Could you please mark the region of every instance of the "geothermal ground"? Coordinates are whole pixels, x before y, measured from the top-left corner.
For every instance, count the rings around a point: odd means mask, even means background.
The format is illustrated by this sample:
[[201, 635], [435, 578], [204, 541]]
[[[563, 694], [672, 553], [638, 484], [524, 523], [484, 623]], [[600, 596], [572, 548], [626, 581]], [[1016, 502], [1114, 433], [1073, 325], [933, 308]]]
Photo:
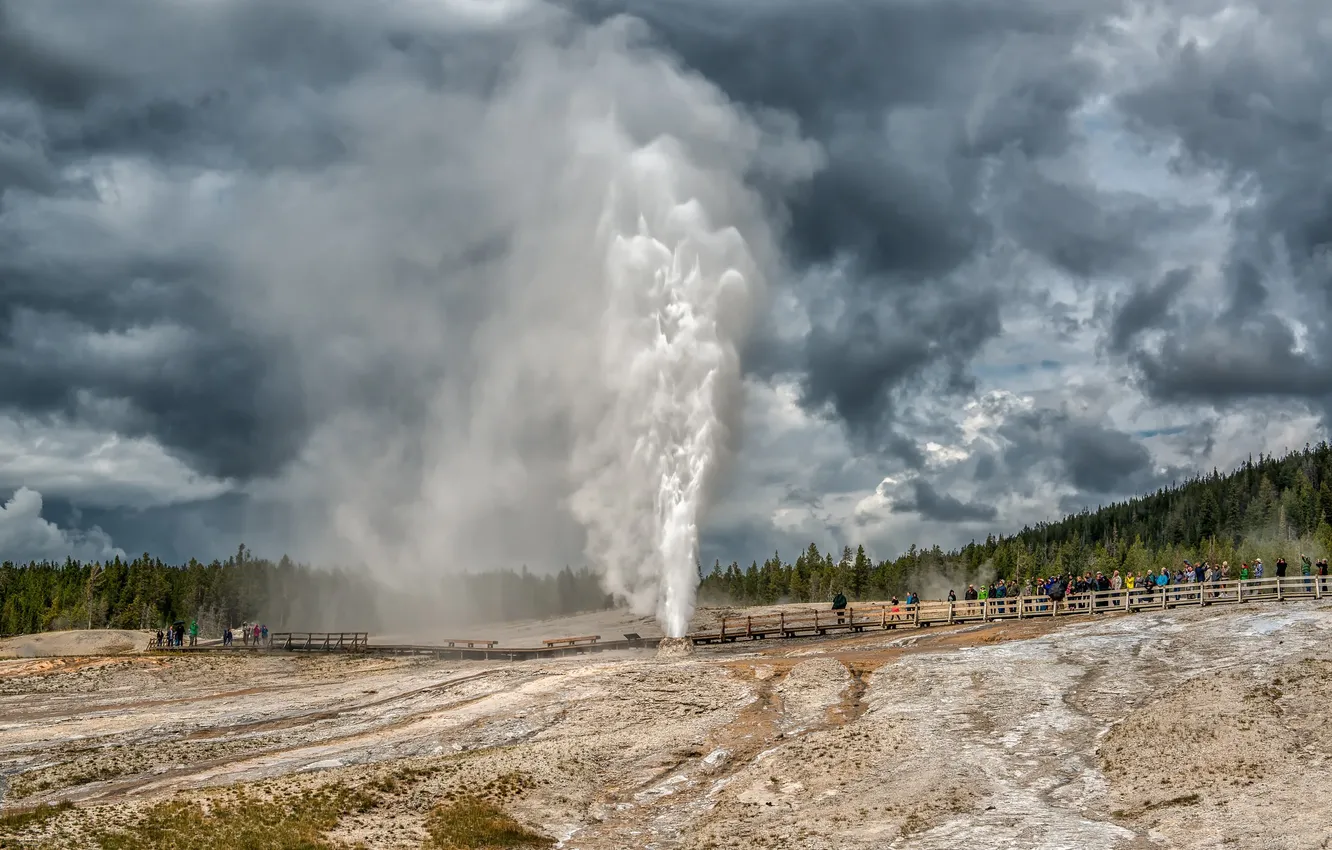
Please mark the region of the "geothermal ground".
[[[1304, 602], [911, 631], [868, 632], [848, 638], [737, 643], [666, 661], [647, 651], [532, 662], [465, 663], [369, 658], [234, 654], [33, 658], [0, 661], [0, 847], [136, 847], [216, 846], [408, 848], [470, 846], [439, 825], [457, 801], [478, 799], [513, 818], [510, 847], [541, 833], [563, 848], [1049, 848], [1299, 848], [1332, 847], [1332, 809], [1323, 798], [1332, 781], [1332, 732], [1326, 719], [1332, 692], [1332, 605]], [[587, 632], [583, 622], [545, 624], [544, 634]], [[28, 806], [67, 800], [75, 807], [23, 815]], [[265, 837], [240, 839], [246, 818], [260, 822]], [[606, 636], [632, 628], [604, 622]]]

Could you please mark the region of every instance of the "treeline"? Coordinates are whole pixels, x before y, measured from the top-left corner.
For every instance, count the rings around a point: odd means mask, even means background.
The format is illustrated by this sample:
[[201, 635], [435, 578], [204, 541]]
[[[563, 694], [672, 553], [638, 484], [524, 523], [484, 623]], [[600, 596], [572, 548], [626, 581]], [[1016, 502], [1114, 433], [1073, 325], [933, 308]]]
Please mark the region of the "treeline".
[[[1184, 559], [1238, 562], [1261, 556], [1270, 563], [1280, 554], [1293, 561], [1301, 551], [1317, 557], [1332, 554], [1332, 448], [1325, 443], [1280, 457], [1260, 456], [1227, 475], [1214, 471], [1151, 494], [1026, 528], [1011, 536], [992, 536], [951, 551], [913, 547], [892, 560], [873, 560], [862, 547], [823, 552], [813, 543], [790, 562], [777, 553], [764, 561], [700, 569], [700, 600], [705, 603], [750, 604], [827, 601], [840, 590], [853, 599], [884, 599], [914, 591], [927, 599], [944, 597], [948, 590], [999, 578], [1023, 582], [1049, 574], [1176, 569]], [[556, 616], [614, 607], [593, 570], [566, 568], [555, 574], [536, 574], [523, 569], [441, 576], [436, 586], [392, 591], [365, 570], [317, 569], [284, 557], [277, 561], [257, 558], [243, 546], [227, 560], [171, 566], [146, 554], [131, 561], [0, 564], [0, 635], [86, 627], [156, 628], [178, 620], [198, 620], [204, 634], [218, 634], [224, 626], [261, 621], [274, 630], [363, 630], [402, 633], [421, 628]]]
[[914, 590], [924, 598], [943, 598], [951, 587], [961, 596], [965, 585], [999, 579], [1022, 582], [1053, 574], [1178, 569], [1184, 559], [1239, 562], [1261, 556], [1270, 564], [1280, 554], [1293, 561], [1300, 552], [1321, 556], [1332, 554], [1332, 449], [1326, 442], [1280, 457], [1258, 455], [1224, 476], [1216, 470], [1154, 493], [1025, 528], [1011, 536], [992, 536], [951, 551], [912, 548], [895, 559], [874, 561], [862, 547], [822, 552], [813, 544], [790, 562], [777, 553], [763, 562], [716, 564], [701, 579], [700, 598], [706, 602], [744, 604], [827, 601], [840, 589], [852, 599], [884, 599]]
[[366, 571], [315, 568], [284, 557], [277, 561], [257, 558], [242, 545], [234, 556], [207, 564], [193, 560], [183, 565], [170, 565], [147, 554], [128, 561], [117, 558], [101, 564], [75, 561], [0, 564], [0, 635], [75, 628], [156, 629], [178, 620], [198, 622], [204, 635], [218, 635], [227, 626], [262, 622], [274, 630], [400, 630], [563, 615], [608, 607], [611, 603], [593, 571], [565, 569], [553, 575], [536, 575], [525, 569], [443, 576], [437, 587], [398, 591], [385, 586]]

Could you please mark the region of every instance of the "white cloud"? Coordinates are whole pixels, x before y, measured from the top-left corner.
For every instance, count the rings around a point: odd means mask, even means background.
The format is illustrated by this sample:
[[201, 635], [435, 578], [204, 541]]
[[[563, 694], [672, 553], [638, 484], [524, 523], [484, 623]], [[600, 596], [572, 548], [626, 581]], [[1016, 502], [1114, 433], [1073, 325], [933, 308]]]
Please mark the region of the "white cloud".
[[0, 559], [21, 563], [36, 560], [63, 560], [68, 557], [84, 560], [102, 560], [118, 556], [124, 557], [125, 553], [114, 545], [109, 535], [97, 527], [84, 531], [62, 529], [41, 516], [43, 502], [41, 493], [21, 486], [0, 509]]
[[24, 487], [86, 507], [116, 507], [147, 508], [210, 499], [232, 490], [234, 483], [199, 474], [151, 438], [125, 436], [65, 422], [0, 416], [0, 493]]

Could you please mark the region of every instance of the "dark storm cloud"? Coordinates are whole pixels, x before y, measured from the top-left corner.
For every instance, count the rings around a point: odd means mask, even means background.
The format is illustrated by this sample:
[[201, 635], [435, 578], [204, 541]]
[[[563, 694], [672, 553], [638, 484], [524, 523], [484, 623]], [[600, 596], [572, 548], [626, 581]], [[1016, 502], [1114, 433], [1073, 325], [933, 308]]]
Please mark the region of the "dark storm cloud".
[[1173, 320], [1169, 312], [1172, 304], [1193, 278], [1193, 269], [1173, 269], [1154, 285], [1139, 285], [1116, 308], [1110, 328], [1110, 350], [1117, 353], [1124, 353], [1137, 335], [1148, 329], [1174, 327]]
[[1147, 388], [1157, 398], [1173, 401], [1202, 401], [1222, 405], [1240, 398], [1302, 397], [1324, 399], [1332, 395], [1332, 367], [1297, 350], [1295, 337], [1287, 324], [1269, 315], [1247, 323], [1242, 333], [1233, 335], [1216, 328], [1168, 339], [1158, 352], [1139, 354], [1137, 361]]
[[917, 449], [885, 427], [896, 417], [890, 390], [919, 379], [927, 368], [937, 364], [945, 366], [945, 382], [959, 387], [968, 384], [966, 368], [978, 348], [1000, 331], [996, 293], [949, 291], [944, 293], [917, 292], [874, 307], [867, 296], [863, 309], [845, 314], [832, 328], [816, 327], [807, 340], [808, 368], [803, 380], [803, 401], [812, 409], [836, 412], [862, 439], [904, 457], [918, 467], [923, 460]]
[[993, 506], [977, 503], [965, 503], [950, 495], [938, 493], [929, 482], [922, 479], [917, 479], [912, 482], [913, 496], [894, 505], [893, 512], [898, 513], [914, 512], [926, 519], [947, 523], [994, 520], [998, 511]]
[[[45, 197], [95, 199], [98, 191], [79, 170], [108, 156], [123, 156], [163, 171], [220, 168], [243, 174], [279, 169], [326, 169], [345, 154], [340, 121], [329, 93], [356, 77], [382, 69], [463, 89], [493, 84], [504, 55], [493, 38], [459, 31], [415, 34], [389, 21], [370, 27], [353, 5], [334, 3], [251, 3], [180, 4], [133, 0], [114, 8], [73, 3], [0, 4], [0, 411], [30, 415], [61, 415], [132, 435], [149, 435], [206, 474], [244, 479], [274, 475], [298, 453], [318, 416], [292, 368], [293, 353], [280, 335], [239, 324], [221, 277], [226, 273], [211, 247], [163, 227], [156, 243], [119, 241], [46, 203]], [[375, 408], [402, 408], [414, 376], [375, 362], [361, 362], [335, 392]], [[166, 330], [175, 332], [173, 347], [151, 363], [107, 357], [86, 349], [90, 340]], [[483, 243], [462, 262], [478, 264], [490, 248]], [[98, 402], [115, 402], [114, 421], [106, 421]], [[61, 37], [73, 25], [88, 36], [75, 41]]]
[[[919, 463], [919, 453], [894, 425], [893, 395], [939, 364], [949, 377], [942, 388], [968, 387], [967, 368], [978, 350], [1000, 332], [1001, 282], [966, 268], [991, 250], [1001, 229], [1025, 248], [1083, 275], [1121, 267], [1133, 256], [1142, 232], [1178, 218], [1140, 198], [1102, 198], [1084, 187], [1067, 186], [1042, 175], [1035, 164], [1068, 151], [1078, 138], [1071, 117], [1100, 82], [1094, 65], [1071, 48], [1117, 2], [1066, 5], [1022, 0], [1001, 4], [963, 0], [820, 4], [817, 9], [801, 3], [597, 2], [576, 4], [595, 16], [627, 11], [648, 21], [659, 41], [742, 103], [791, 112], [807, 134], [823, 143], [828, 163], [792, 203], [788, 249], [798, 264], [837, 264], [847, 270], [837, 291], [798, 295], [838, 301], [837, 322], [816, 328], [801, 341], [756, 339], [746, 365], [760, 376], [784, 371], [801, 376], [806, 407], [845, 419], [856, 438]], [[980, 209], [986, 179], [1003, 186], [1005, 214], [995, 221]]]
[[1075, 416], [1065, 411], [1037, 410], [1015, 414], [1001, 425], [1000, 432], [1006, 442], [1001, 461], [1010, 474], [1000, 485], [1031, 494], [1044, 482], [1042, 467], [1048, 464], [1056, 465], [1055, 474], [1085, 495], [1115, 497], [1154, 489], [1163, 480], [1154, 467], [1150, 452], [1131, 435], [1098, 421]]
[[1005, 221], [1012, 234], [1026, 247], [1072, 275], [1083, 278], [1118, 271], [1130, 271], [1151, 258], [1149, 240], [1163, 232], [1185, 228], [1203, 220], [1207, 212], [1200, 208], [1162, 206], [1157, 200], [1125, 193], [1114, 194], [1052, 181], [1038, 175], [1030, 175], [1017, 188], [1005, 214]]
[[[1332, 240], [1332, 182], [1325, 177], [1332, 156], [1332, 117], [1326, 97], [1332, 81], [1332, 55], [1326, 36], [1326, 3], [1301, 0], [1261, 7], [1263, 37], [1251, 26], [1203, 46], [1193, 42], [1165, 46], [1159, 75], [1119, 99], [1120, 106], [1143, 136], [1167, 145], [1180, 144], [1180, 166], [1217, 172], [1253, 200], [1234, 212], [1235, 241], [1226, 267], [1232, 298], [1212, 305], [1212, 315], [1194, 315], [1194, 329], [1136, 357], [1147, 389], [1158, 400], [1201, 400], [1218, 404], [1281, 396], [1309, 399], [1330, 412], [1332, 355], [1323, 340], [1328, 332], [1332, 271], [1325, 259]], [[1289, 278], [1301, 303], [1298, 317], [1308, 329], [1308, 344], [1301, 349], [1271, 298], [1271, 280]]]
[[[953, 0], [939, 3], [807, 4], [594, 3], [577, 6], [591, 18], [627, 12], [646, 19], [655, 40], [749, 108], [787, 111], [825, 148], [826, 166], [790, 205], [789, 253], [803, 265], [842, 263], [850, 270], [836, 298], [842, 318], [793, 341], [756, 340], [748, 364], [756, 373], [795, 372], [807, 407], [843, 418], [866, 444], [920, 462], [919, 450], [895, 423], [893, 394], [939, 372], [942, 389], [966, 388], [970, 358], [1001, 330], [999, 285], [965, 269], [993, 245], [996, 224], [979, 210], [984, 170], [999, 168], [1015, 198], [1006, 227], [1021, 242], [1056, 263], [1089, 272], [1112, 265], [1138, 235], [1129, 222], [1151, 222], [1151, 211], [1132, 206], [1099, 220], [1093, 211], [1098, 199], [1040, 177], [1031, 164], [1066, 151], [1076, 140], [1070, 117], [1097, 84], [1096, 71], [1070, 48], [1114, 2], [1069, 7], [1033, 0], [996, 4]], [[366, 17], [355, 4], [241, 2], [194, 5], [135, 0], [115, 8], [64, 3], [3, 7], [2, 37], [6, 85], [30, 110], [21, 144], [0, 147], [0, 180], [42, 191], [75, 191], [52, 170], [105, 154], [141, 157], [167, 168], [323, 169], [346, 156], [345, 128], [328, 94], [365, 75], [403, 75], [451, 90], [484, 90], [502, 77], [506, 32], [412, 28]], [[109, 274], [90, 262], [55, 281], [42, 265], [4, 273], [5, 309], [57, 310], [95, 327], [122, 329], [157, 312], [200, 333], [199, 358], [230, 364], [199, 384], [131, 394], [144, 427], [211, 469], [251, 476], [292, 456], [313, 413], [278, 418], [267, 432], [255, 429], [283, 382], [256, 370], [276, 353], [265, 338], [210, 331], [229, 322], [225, 306], [180, 295], [178, 278]], [[75, 383], [97, 394], [120, 395], [133, 382], [100, 372]], [[160, 295], [118, 322], [100, 306], [128, 302], [146, 286]], [[220, 409], [183, 424], [161, 413], [187, 402]], [[75, 43], [56, 37], [74, 19], [92, 38]], [[241, 459], [218, 456], [260, 442], [275, 448]], [[112, 269], [151, 265], [152, 257], [113, 256]], [[31, 374], [14, 379], [26, 395], [45, 377]], [[45, 398], [33, 408], [50, 411], [57, 401]], [[174, 301], [196, 308], [181, 317]], [[185, 273], [206, 279], [206, 266]], [[71, 295], [94, 291], [86, 302]]]
[[1096, 425], [1079, 425], [1068, 429], [1064, 436], [1062, 458], [1068, 471], [1070, 483], [1081, 490], [1099, 493], [1109, 493], [1124, 489], [1126, 484], [1130, 484], [1151, 468], [1151, 456], [1144, 446], [1125, 433]]
[[[1061, 343], [1087, 330], [1080, 305], [1062, 302], [1025, 272], [998, 268], [1015, 251], [1072, 278], [1145, 282], [1104, 302], [1107, 349], [1137, 369], [1144, 389], [1160, 401], [1225, 403], [1257, 396], [1331, 397], [1324, 255], [1332, 236], [1332, 147], [1326, 95], [1332, 62], [1318, 26], [1325, 4], [1297, 0], [1264, 10], [1295, 62], [1242, 38], [1164, 52], [1161, 73], [1117, 101], [1141, 136], [1183, 149], [1179, 167], [1215, 170], [1256, 200], [1233, 215], [1240, 239], [1227, 263], [1227, 294], [1202, 315], [1182, 304], [1198, 288], [1182, 270], [1160, 277], [1160, 242], [1201, 220], [1196, 208], [1096, 188], [1076, 170], [1085, 127], [1079, 110], [1114, 84], [1077, 44], [1129, 4], [1114, 0], [968, 0], [847, 2], [598, 0], [568, 4], [590, 20], [627, 12], [647, 21], [648, 37], [765, 121], [787, 113], [821, 146], [825, 166], [787, 201], [785, 250], [796, 274], [773, 284], [812, 319], [794, 331], [769, 317], [743, 358], [751, 376], [794, 378], [804, 408], [846, 423], [857, 450], [891, 455], [928, 476], [914, 401], [973, 389], [972, 360], [1004, 331], [1000, 312], [1015, 305], [1039, 313]], [[359, 134], [394, 130], [349, 122], [339, 96], [367, 80], [388, 103], [405, 80], [433, 91], [483, 93], [503, 87], [519, 23], [483, 28], [333, 0], [197, 3], [127, 0], [116, 4], [0, 2], [0, 411], [39, 416], [62, 415], [129, 434], [153, 436], [199, 471], [245, 480], [271, 477], [298, 456], [316, 426], [344, 408], [359, 408], [411, 423], [421, 374], [357, 350], [313, 392], [297, 378], [294, 353], [280, 330], [243, 321], [219, 280], [232, 271], [209, 238], [158, 222], [150, 245], [82, 224], [60, 204], [101, 193], [92, 166], [119, 158], [168, 176], [221, 172], [242, 180], [355, 169]], [[994, 519], [985, 501], [1009, 488], [1032, 494], [1048, 486], [1047, 467], [1086, 494], [1124, 494], [1158, 482], [1148, 452], [1130, 435], [1059, 411], [1020, 417], [1003, 427], [1011, 449], [980, 455], [971, 468], [981, 501], [959, 501], [945, 480], [919, 481], [909, 510], [939, 522]], [[392, 284], [425, 288], [504, 255], [509, 234], [479, 233], [456, 255], [397, 264]], [[1289, 252], [1300, 291], [1309, 298], [1307, 341], [1280, 319], [1272, 237]], [[156, 354], [107, 354], [135, 334], [171, 341]], [[827, 480], [790, 486], [788, 501], [818, 508]], [[135, 536], [173, 518], [160, 512], [135, 525], [111, 514], [98, 520]], [[774, 530], [760, 523], [725, 541], [735, 555]], [[485, 311], [461, 291], [437, 301], [461, 317]], [[465, 229], [470, 196], [440, 231]], [[1158, 347], [1141, 349], [1153, 329], [1170, 332]], [[241, 520], [223, 509], [223, 536]], [[181, 217], [205, 199], [181, 198]]]
[[88, 61], [62, 55], [48, 44], [35, 39], [21, 24], [15, 11], [17, 3], [0, 3], [0, 93], [30, 95], [42, 102], [65, 108], [77, 108], [83, 106], [99, 88], [99, 70]]

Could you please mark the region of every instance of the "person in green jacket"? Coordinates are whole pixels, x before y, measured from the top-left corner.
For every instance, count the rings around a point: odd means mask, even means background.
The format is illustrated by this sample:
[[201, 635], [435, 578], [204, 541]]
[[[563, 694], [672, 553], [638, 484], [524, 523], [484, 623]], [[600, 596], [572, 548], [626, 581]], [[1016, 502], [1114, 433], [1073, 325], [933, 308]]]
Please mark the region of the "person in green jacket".
[[844, 622], [844, 612], [847, 607], [847, 600], [844, 594], [839, 590], [835, 596], [832, 603], [832, 609], [837, 612], [839, 625]]
[[190, 646], [196, 646], [199, 630], [197, 620], [191, 622], [190, 629]]

